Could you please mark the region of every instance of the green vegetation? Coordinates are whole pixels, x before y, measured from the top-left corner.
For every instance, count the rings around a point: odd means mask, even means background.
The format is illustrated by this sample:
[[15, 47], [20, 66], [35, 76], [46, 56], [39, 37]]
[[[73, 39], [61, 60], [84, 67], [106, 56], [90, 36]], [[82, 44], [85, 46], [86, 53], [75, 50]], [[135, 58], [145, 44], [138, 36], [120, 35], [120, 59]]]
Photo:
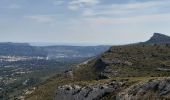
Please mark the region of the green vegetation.
[[[53, 100], [53, 98], [55, 95], [55, 91], [57, 87], [62, 85], [69, 84], [77, 84], [83, 86], [85, 86], [91, 84], [97, 84], [106, 83], [114, 80], [117, 81], [127, 81], [127, 84], [123, 87], [126, 88], [134, 84], [141, 82], [145, 82], [152, 79], [157, 79], [157, 77], [124, 77], [120, 78], [122, 77], [117, 77], [109, 79], [101, 80], [82, 81], [76, 81], [72, 79], [64, 77], [65, 76], [56, 75], [56, 76], [51, 78], [45, 82], [40, 85], [38, 85], [36, 90], [31, 94], [26, 96], [26, 100]], [[111, 100], [109, 99], [114, 98], [115, 93], [111, 94], [110, 94], [106, 96], [106, 97], [102, 99], [104, 100]]]
[[56, 76], [49, 79], [45, 82], [41, 83], [43, 84], [38, 85], [36, 90], [30, 95], [27, 95], [26, 98], [28, 100], [52, 100], [54, 96], [54, 92], [57, 87], [57, 86], [72, 82], [73, 81], [69, 79], [62, 76], [60, 76], [56, 75]]
[[10, 66], [8, 67], [0, 67], [0, 71], [1, 71], [0, 75], [2, 78], [0, 81], [0, 88], [1, 86], [0, 95], [0, 99], [3, 98], [3, 100], [13, 100], [26, 93], [25, 91], [35, 87], [36, 86], [50, 78], [56, 75], [56, 73], [60, 73], [66, 70], [70, 70], [73, 65], [78, 63], [84, 60], [85, 59], [79, 59], [79, 60], [63, 62], [62, 61], [48, 60], [36, 60], [22, 61], [10, 62], [6, 62], [5, 61], [4, 66]]
[[5, 43], [0, 43], [0, 72], [1, 70], [0, 77], [0, 99], [7, 100], [12, 99], [10, 100], [17, 99], [23, 95], [29, 93], [39, 84], [44, 82], [51, 77], [55, 76], [58, 73], [66, 71], [71, 69], [71, 67], [90, 58], [91, 57], [95, 56], [108, 49], [111, 46], [32, 46], [26, 43], [12, 43], [9, 42]]
[[[163, 45], [133, 45], [119, 46], [115, 46], [103, 54], [98, 58], [95, 59], [100, 59], [107, 60], [106, 65], [108, 61], [109, 62], [112, 62], [107, 64], [109, 65], [103, 66], [109, 68], [113, 73], [116, 72], [116, 75], [112, 75], [112, 77], [146, 77], [144, 76], [151, 77], [159, 77], [170, 76], [170, 45], [167, 44]], [[80, 79], [97, 79], [97, 78], [101, 72], [104, 72], [104, 70], [99, 71], [95, 66], [98, 63], [102, 63], [95, 60], [94, 60], [85, 65], [75, 70], [75, 76]], [[131, 64], [130, 65], [126, 64], [123, 63], [127, 62]], [[113, 63], [117, 61], [119, 61], [119, 63]]]
[[[95, 85], [103, 83], [108, 83], [113, 81], [120, 82], [125, 82], [127, 83], [122, 86], [122, 90], [118, 91], [108, 94], [105, 95], [100, 99], [105, 100], [115, 100], [118, 93], [128, 93], [127, 90], [132, 89], [130, 88], [134, 86], [140, 87], [140, 85], [145, 84], [144, 87], [148, 86], [148, 91], [146, 95], [151, 100], [156, 97], [155, 94], [156, 91], [152, 91], [152, 89], [149, 90], [149, 86], [154, 87], [154, 83], [148, 84], [146, 83], [148, 82], [152, 82], [152, 80], [156, 80], [163, 79], [170, 76], [170, 45], [169, 43], [170, 37], [157, 33], [155, 33], [151, 39], [146, 42], [127, 45], [118, 46], [114, 46], [109, 49], [109, 50], [97, 57], [92, 60], [89, 61], [85, 64], [78, 65], [77, 67], [73, 68], [72, 72], [73, 76], [68, 77], [68, 75], [66, 78], [65, 74], [61, 74], [61, 76], [56, 76], [45, 82], [39, 86], [37, 86], [37, 88], [32, 94], [28, 95], [27, 96], [27, 100], [52, 100], [55, 95], [55, 91], [57, 87], [58, 86], [66, 84], [77, 84], [81, 86], [87, 86], [92, 84]], [[170, 99], [166, 95], [162, 98], [165, 99]], [[165, 85], [166, 84], [160, 83], [161, 85]], [[135, 93], [138, 92], [137, 90]]]
[[[76, 84], [95, 84], [103, 82], [106, 82], [114, 80], [118, 81], [119, 80], [126, 80], [128, 81], [127, 88], [132, 85], [141, 82], [145, 82], [152, 79], [156, 79], [158, 78], [170, 76], [170, 45], [166, 44], [154, 45], [134, 44], [136, 45], [115, 46], [111, 48], [100, 56], [90, 61], [86, 64], [83, 64], [78, 67], [73, 69], [74, 78], [72, 79], [61, 76], [54, 77], [37, 87], [36, 91], [32, 94], [27, 96], [27, 100], [51, 100], [55, 96], [54, 92], [57, 87], [57, 86], [71, 83], [71, 84], [75, 83]], [[100, 80], [100, 77], [99, 77], [101, 73], [106, 73], [105, 70], [107, 68], [112, 71], [108, 74], [111, 76], [109, 79]], [[109, 100], [109, 98], [114, 98], [114, 94], [111, 94], [106, 96], [103, 100]], [[119, 60], [119, 63], [115, 62]], [[101, 60], [98, 59], [103, 59]]]

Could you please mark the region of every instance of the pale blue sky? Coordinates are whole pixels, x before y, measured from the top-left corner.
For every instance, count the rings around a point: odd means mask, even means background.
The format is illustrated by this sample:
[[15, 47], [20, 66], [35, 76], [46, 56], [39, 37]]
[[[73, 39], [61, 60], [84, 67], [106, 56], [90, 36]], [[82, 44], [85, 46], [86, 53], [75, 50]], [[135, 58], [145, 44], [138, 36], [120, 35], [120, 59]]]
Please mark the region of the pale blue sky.
[[44, 42], [60, 44], [114, 44], [124, 44], [136, 42], [143, 41], [147, 40], [154, 32], [158, 32], [170, 35], [170, 0], [0, 0], [0, 42]]

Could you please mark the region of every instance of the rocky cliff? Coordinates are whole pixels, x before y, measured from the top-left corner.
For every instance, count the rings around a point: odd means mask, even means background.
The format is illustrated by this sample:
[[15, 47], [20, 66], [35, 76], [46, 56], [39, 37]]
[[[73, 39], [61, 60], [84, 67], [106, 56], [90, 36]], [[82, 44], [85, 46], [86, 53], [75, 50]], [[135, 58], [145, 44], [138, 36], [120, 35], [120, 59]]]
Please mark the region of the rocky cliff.
[[159, 33], [154, 33], [154, 34], [149, 40], [144, 43], [149, 44], [159, 44], [170, 43], [170, 37], [166, 35]]
[[[71, 85], [66, 85], [58, 87], [55, 98], [55, 100], [61, 100], [59, 99], [66, 100], [159, 100], [163, 98], [170, 98], [170, 78], [162, 78], [170, 76], [170, 43], [170, 37], [158, 33], [154, 33], [150, 40], [146, 41], [145, 43], [139, 44], [116, 46], [111, 47], [109, 50], [92, 60], [85, 64], [81, 65], [73, 70], [73, 80], [80, 81], [85, 81], [94, 80], [98, 81], [103, 80], [111, 80], [116, 78], [120, 78], [124, 77], [128, 80], [127, 82], [117, 81], [108, 83], [100, 84], [100, 83], [80, 86], [75, 84]], [[139, 77], [143, 77], [145, 79], [136, 81]], [[151, 79], [147, 79], [148, 76]], [[129, 79], [134, 78], [131, 80]]]

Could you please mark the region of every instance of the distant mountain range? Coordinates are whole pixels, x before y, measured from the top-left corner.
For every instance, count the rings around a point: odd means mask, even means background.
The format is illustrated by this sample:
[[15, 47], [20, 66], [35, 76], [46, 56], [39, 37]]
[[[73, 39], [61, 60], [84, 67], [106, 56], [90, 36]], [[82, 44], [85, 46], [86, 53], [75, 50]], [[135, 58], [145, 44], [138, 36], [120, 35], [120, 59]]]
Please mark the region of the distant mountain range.
[[4, 42], [5, 43], [0, 43], [0, 55], [3, 56], [38, 56], [47, 57], [52, 59], [65, 58], [75, 58], [86, 57], [90, 57], [95, 56], [107, 50], [111, 46], [31, 46], [30, 44], [26, 43], [20, 43]]
[[0, 55], [3, 56], [46, 56], [46, 52], [41, 49], [42, 48], [31, 46], [27, 43], [17, 43], [7, 42], [3, 42], [5, 43], [0, 43]]
[[[18, 43], [6, 42], [2, 42], [4, 43], [0, 43], [0, 55], [7, 56], [37, 56], [48, 57], [50, 59], [70, 58], [75, 58], [88, 57], [92, 57], [98, 55], [103, 52], [104, 52], [110, 48], [112, 46], [63, 46], [65, 45], [61, 46], [57, 45], [51, 46], [32, 46], [28, 43]], [[161, 44], [170, 43], [170, 37], [160, 33], [154, 33], [152, 37], [147, 41], [146, 42], [142, 42], [142, 44]]]

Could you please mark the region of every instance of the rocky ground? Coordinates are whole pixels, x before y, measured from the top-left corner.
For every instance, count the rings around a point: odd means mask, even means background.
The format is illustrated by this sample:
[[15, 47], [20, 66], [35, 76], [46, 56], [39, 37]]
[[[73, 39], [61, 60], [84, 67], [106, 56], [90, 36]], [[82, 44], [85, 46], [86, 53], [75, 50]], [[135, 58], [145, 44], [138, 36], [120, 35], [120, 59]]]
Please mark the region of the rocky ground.
[[[84, 63], [78, 65], [72, 69], [64, 73], [62, 80], [58, 80], [58, 78], [51, 82], [53, 87], [42, 95], [41, 95], [44, 89], [39, 88], [38, 92], [34, 92], [36, 95], [32, 97], [37, 99], [37, 95], [40, 95], [39, 98], [44, 98], [38, 100], [53, 100], [51, 99], [60, 100], [170, 100], [170, 59], [170, 47], [169, 40], [170, 42], [170, 37], [161, 34], [155, 33], [151, 38], [151, 39], [145, 42], [138, 43], [126, 45], [116, 46], [111, 47], [109, 50], [94, 58]], [[47, 89], [52, 85], [42, 85]], [[53, 90], [55, 85], [58, 89]], [[43, 99], [48, 97], [50, 99]], [[85, 82], [87, 84], [81, 84]], [[34, 98], [29, 100], [35, 100]], [[52, 94], [53, 92], [54, 96]]]
[[[56, 93], [55, 100], [168, 100], [170, 97], [170, 78], [159, 78], [157, 79], [151, 79], [147, 81], [133, 84], [130, 86], [126, 85], [129, 83], [126, 81], [112, 81], [107, 83], [95, 84], [85, 85], [87, 86], [82, 85], [70, 84], [61, 86], [60, 85], [56, 91]], [[109, 95], [113, 95], [111, 96], [109, 98]]]
[[152, 80], [151, 80], [147, 82], [135, 85], [129, 88], [125, 91], [124, 92], [119, 94], [119, 100], [169, 100], [170, 98], [170, 78], [160, 78], [162, 79]]
[[74, 85], [76, 84], [70, 85], [66, 85], [58, 87], [57, 91], [56, 92], [55, 100], [97, 100], [102, 99], [102, 98], [110, 93], [117, 91], [118, 91], [122, 88], [125, 83], [126, 82], [119, 82], [113, 81], [108, 83], [102, 84], [90, 85], [86, 86]]

